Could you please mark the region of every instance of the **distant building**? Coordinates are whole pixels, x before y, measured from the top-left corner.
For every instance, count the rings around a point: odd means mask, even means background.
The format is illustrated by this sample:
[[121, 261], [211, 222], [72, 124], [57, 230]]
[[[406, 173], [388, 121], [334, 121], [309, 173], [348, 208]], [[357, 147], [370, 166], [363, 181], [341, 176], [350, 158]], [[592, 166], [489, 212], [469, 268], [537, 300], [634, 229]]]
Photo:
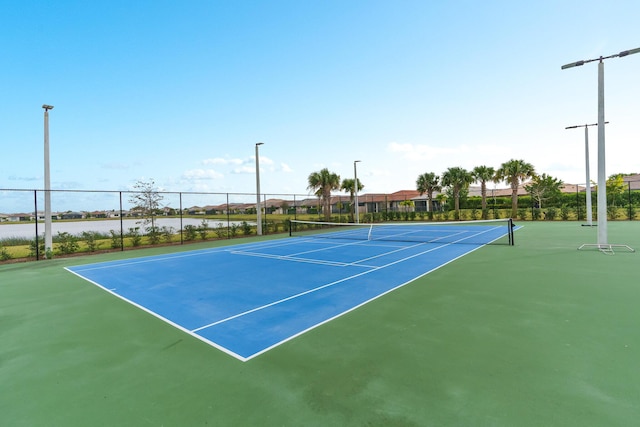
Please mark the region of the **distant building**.
[[61, 219], [66, 220], [84, 219], [85, 215], [81, 212], [65, 212], [60, 215]]

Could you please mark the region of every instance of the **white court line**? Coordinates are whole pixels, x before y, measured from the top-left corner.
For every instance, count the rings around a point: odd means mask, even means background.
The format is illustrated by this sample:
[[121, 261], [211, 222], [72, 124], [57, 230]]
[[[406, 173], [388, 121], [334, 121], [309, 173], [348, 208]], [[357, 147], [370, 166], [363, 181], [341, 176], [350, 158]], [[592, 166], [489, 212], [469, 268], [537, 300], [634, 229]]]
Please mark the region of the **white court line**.
[[154, 255], [124, 260], [107, 261], [94, 264], [72, 266], [76, 271], [80, 272], [104, 269], [141, 264], [166, 261], [168, 260], [205, 255], [221, 252], [232, 252], [236, 248], [246, 246], [259, 249], [264, 248], [279, 247], [298, 244], [301, 241], [294, 242], [287, 239], [287, 241], [281, 240], [273, 240], [266, 242], [254, 242], [222, 247], [203, 249], [197, 249], [178, 253], [159, 255]]
[[[346, 262], [333, 261], [311, 258], [301, 258], [296, 255], [300, 255], [319, 251], [327, 249], [335, 249], [336, 247], [347, 246], [347, 245], [332, 246], [324, 249], [319, 249], [312, 251], [299, 252], [291, 255], [278, 255], [266, 254], [258, 252], [231, 251], [232, 254], [237, 255], [241, 255], [252, 256], [262, 258], [269, 258], [284, 261], [300, 262], [312, 264], [317, 264], [341, 267], [352, 267], [375, 268], [381, 267], [377, 265], [373, 265], [361, 264], [365, 261], [369, 261], [373, 259], [379, 258], [409, 249], [425, 245], [425, 243], [418, 243], [408, 246], [403, 246], [397, 249], [354, 261]], [[367, 247], [374, 245], [366, 245]], [[390, 246], [383, 246], [386, 248]]]
[[395, 261], [382, 266], [372, 268], [372, 269], [326, 284], [299, 293], [246, 311], [211, 323], [192, 330], [190, 332], [195, 332], [241, 317], [285, 302], [335, 285], [385, 268], [425, 254], [453, 244], [454, 243], [448, 243], [437, 247], [429, 249]]
[[[426, 250], [378, 267], [344, 278], [338, 280], [309, 290], [304, 291], [276, 301], [257, 307], [211, 323], [192, 330], [193, 333], [218, 325], [249, 314], [283, 303], [288, 301], [338, 284], [388, 267], [442, 248], [449, 246], [468, 239], [473, 236], [469, 236], [450, 243], [446, 243], [440, 246]], [[486, 245], [479, 245], [470, 251], [453, 259], [457, 259], [460, 257], [476, 250]], [[500, 227], [496, 227], [478, 234], [483, 234], [494, 229]], [[454, 260], [451, 260], [442, 265], [446, 265]], [[503, 236], [494, 239], [497, 240]]]
[[309, 258], [300, 258], [299, 255], [301, 255], [328, 250], [334, 250], [337, 248], [356, 245], [370, 247], [381, 247], [388, 248], [392, 246], [363, 244], [359, 242], [329, 246], [319, 249], [294, 253], [289, 255], [275, 255], [255, 252], [235, 251], [230, 251], [233, 254], [260, 257], [297, 262], [310, 263], [333, 266], [344, 267], [351, 266], [369, 268], [378, 268], [378, 266], [362, 264], [363, 262], [382, 257], [398, 252], [414, 248], [426, 244], [424, 243], [418, 243], [406, 246], [400, 246], [394, 245], [397, 249], [385, 252], [380, 254], [346, 263], [337, 261], [324, 260]]
[[249, 256], [273, 259], [296, 262], [317, 264], [342, 267], [352, 265], [349, 263], [339, 262], [335, 261], [321, 260], [309, 258], [299, 258], [294, 256], [286, 255], [275, 255], [269, 254], [248, 252], [238, 251], [231, 251], [230, 254]]

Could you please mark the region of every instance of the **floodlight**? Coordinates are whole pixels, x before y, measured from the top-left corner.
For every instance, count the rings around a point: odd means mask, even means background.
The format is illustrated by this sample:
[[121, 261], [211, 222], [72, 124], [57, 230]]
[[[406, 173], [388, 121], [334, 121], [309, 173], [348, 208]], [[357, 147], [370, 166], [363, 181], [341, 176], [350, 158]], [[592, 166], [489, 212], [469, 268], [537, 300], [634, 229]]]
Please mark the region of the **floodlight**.
[[597, 125], [598, 129], [598, 187], [597, 202], [598, 224], [598, 242], [594, 245], [585, 244], [580, 247], [595, 246], [600, 250], [607, 253], [613, 253], [613, 247], [623, 247], [635, 251], [627, 245], [613, 245], [608, 243], [607, 226], [607, 206], [606, 191], [605, 148], [605, 131], [604, 126], [605, 122], [604, 105], [604, 59], [608, 59], [617, 57], [621, 57], [640, 52], [640, 48], [622, 51], [620, 53], [593, 59], [579, 61], [561, 66], [561, 69], [565, 69], [583, 65], [586, 63], [598, 61], [598, 121]]
[[622, 57], [640, 52], [640, 48], [635, 48], [637, 49], [634, 49], [623, 51], [618, 54], [619, 57]]
[[561, 69], [565, 69], [573, 67], [580, 66], [584, 65], [585, 61], [583, 60], [568, 64], [562, 66]]

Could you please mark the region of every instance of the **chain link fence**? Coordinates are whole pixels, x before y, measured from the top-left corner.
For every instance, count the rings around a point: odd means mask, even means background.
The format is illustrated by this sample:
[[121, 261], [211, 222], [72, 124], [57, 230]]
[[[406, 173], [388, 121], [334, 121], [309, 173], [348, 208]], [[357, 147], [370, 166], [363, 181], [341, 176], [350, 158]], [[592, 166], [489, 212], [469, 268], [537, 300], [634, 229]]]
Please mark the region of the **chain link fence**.
[[[255, 236], [257, 232], [257, 198], [255, 193], [156, 192], [158, 203], [151, 211], [135, 206], [137, 191], [61, 190], [50, 190], [53, 246], [49, 254], [44, 247], [45, 214], [44, 209], [44, 190], [0, 189], [0, 261], [41, 258], [79, 253], [120, 250], [153, 245], [175, 245], [208, 240]], [[452, 202], [442, 198], [434, 201], [434, 210], [429, 212], [426, 196], [419, 196], [416, 192], [405, 191], [389, 194], [363, 194], [358, 196], [358, 215], [361, 222], [429, 220], [437, 221], [506, 218], [511, 216], [511, 197], [488, 195], [483, 213], [480, 197], [468, 197], [461, 201], [461, 210], [458, 216], [454, 215]], [[262, 234], [288, 233], [288, 219], [324, 220], [322, 201], [313, 194], [260, 194]], [[586, 193], [577, 189], [574, 194], [564, 193], [540, 207], [530, 195], [518, 196], [517, 220], [571, 220], [582, 221], [586, 219]], [[630, 182], [627, 189], [610, 197], [608, 212], [609, 220], [637, 220], [640, 203], [640, 189], [634, 189]], [[355, 222], [354, 199], [348, 195], [337, 195], [331, 197], [330, 216], [332, 222]], [[596, 219], [597, 191], [592, 191], [593, 218]]]

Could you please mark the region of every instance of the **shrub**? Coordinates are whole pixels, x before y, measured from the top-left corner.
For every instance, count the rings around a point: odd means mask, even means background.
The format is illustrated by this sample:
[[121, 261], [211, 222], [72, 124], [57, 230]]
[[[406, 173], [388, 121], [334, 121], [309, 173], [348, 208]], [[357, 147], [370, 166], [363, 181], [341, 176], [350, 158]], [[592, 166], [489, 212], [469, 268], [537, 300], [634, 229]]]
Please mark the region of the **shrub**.
[[614, 206], [608, 206], [607, 209], [607, 215], [609, 220], [614, 220], [618, 218], [620, 214], [618, 208]]
[[11, 254], [7, 251], [7, 249], [1, 246], [0, 247], [0, 261], [6, 261], [12, 259], [12, 258]]
[[148, 239], [149, 237], [149, 241], [152, 245], [156, 245], [160, 242], [161, 234], [159, 227], [155, 226], [151, 226], [146, 228], [147, 234]]
[[111, 247], [112, 249], [116, 249], [121, 247], [121, 238], [120, 233], [119, 233], [114, 230], [110, 230]]
[[532, 219], [535, 220], [539, 220], [541, 217], [541, 209], [539, 208], [534, 208], [532, 212]]
[[218, 238], [226, 238], [227, 236], [227, 229], [221, 221], [220, 223], [218, 223], [214, 231], [215, 231], [216, 234]]
[[171, 243], [172, 241], [173, 236], [174, 232], [175, 231], [173, 227], [169, 226], [163, 226], [160, 231], [165, 242], [166, 243]]
[[[209, 229], [208, 223], [206, 220], [202, 220], [201, 224], [197, 227], [197, 232], [202, 240], [206, 240]], [[222, 223], [219, 223], [218, 226], [219, 228], [222, 227]]]
[[44, 235], [43, 238], [38, 246], [36, 239], [30, 241], [29, 244], [29, 257], [36, 257], [36, 255], [39, 249], [39, 253], [44, 253]]
[[81, 235], [87, 246], [88, 251], [90, 252], [94, 252], [98, 249], [99, 245], [99, 244], [96, 240], [96, 233], [94, 232], [87, 231], [83, 231]]
[[57, 235], [58, 245], [58, 249], [60, 254], [70, 254], [74, 253], [78, 250], [79, 246], [78, 239], [70, 233], [66, 232], [58, 232]]
[[570, 208], [566, 205], [562, 205], [560, 209], [560, 216], [562, 220], [566, 221], [569, 219], [570, 215]]
[[557, 211], [555, 208], [551, 207], [547, 209], [545, 213], [545, 220], [549, 220], [551, 221], [555, 220], [555, 219], [557, 215]]
[[523, 221], [527, 219], [527, 209], [525, 208], [519, 208], [518, 211], [518, 219], [522, 220]]
[[238, 233], [239, 227], [240, 229], [239, 225], [234, 222], [234, 223], [231, 224], [230, 229], [230, 233], [231, 237], [236, 237]]
[[243, 235], [247, 236], [251, 234], [252, 228], [247, 221], [242, 221], [241, 226], [241, 228]]
[[142, 237], [139, 231], [139, 227], [132, 227], [134, 228], [129, 228], [127, 234], [126, 234], [131, 240], [133, 246], [136, 247], [140, 246], [142, 241]]
[[193, 225], [185, 225], [184, 228], [185, 235], [184, 239], [188, 241], [195, 240], [195, 239], [197, 235], [197, 228]]

